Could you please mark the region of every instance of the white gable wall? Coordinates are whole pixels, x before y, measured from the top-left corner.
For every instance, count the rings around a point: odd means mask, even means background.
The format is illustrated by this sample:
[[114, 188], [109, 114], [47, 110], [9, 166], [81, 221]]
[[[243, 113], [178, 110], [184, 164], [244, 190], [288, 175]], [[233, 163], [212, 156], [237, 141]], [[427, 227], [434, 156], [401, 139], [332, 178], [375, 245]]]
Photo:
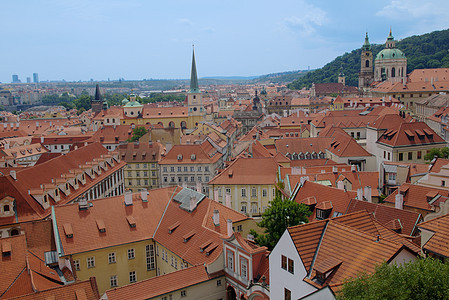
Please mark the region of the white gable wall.
[[[307, 274], [305, 267], [303, 265], [296, 248], [287, 230], [286, 230], [277, 244], [271, 253], [269, 259], [270, 285], [270, 299], [284, 299], [284, 288], [290, 289], [291, 293], [292, 299], [297, 299], [314, 292], [316, 288], [303, 281]], [[292, 274], [286, 270], [282, 269], [281, 264], [281, 258], [282, 254], [288, 258], [293, 259], [294, 263], [294, 274]]]

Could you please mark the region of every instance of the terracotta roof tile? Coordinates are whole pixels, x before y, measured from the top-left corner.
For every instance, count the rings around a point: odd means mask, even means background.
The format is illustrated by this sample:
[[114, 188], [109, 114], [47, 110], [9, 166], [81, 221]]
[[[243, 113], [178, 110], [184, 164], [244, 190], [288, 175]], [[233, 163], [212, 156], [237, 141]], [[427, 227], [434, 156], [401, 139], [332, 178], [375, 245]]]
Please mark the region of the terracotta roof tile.
[[449, 257], [449, 242], [448, 238], [449, 234], [449, 215], [448, 214], [441, 216], [422, 223], [417, 226], [421, 229], [425, 229], [434, 233], [426, 243], [422, 246], [424, 250], [435, 253], [440, 256]]
[[[431, 212], [434, 210], [433, 206], [429, 204], [428, 200], [426, 196], [430, 191], [436, 191], [443, 196], [448, 197], [449, 195], [447, 190], [440, 189], [418, 185], [414, 185], [409, 183], [404, 183], [398, 188], [405, 193], [403, 197], [404, 202], [403, 203], [404, 208], [408, 207], [412, 209], [415, 208], [425, 210]], [[395, 204], [395, 197], [399, 191], [397, 189], [383, 200], [388, 203]]]

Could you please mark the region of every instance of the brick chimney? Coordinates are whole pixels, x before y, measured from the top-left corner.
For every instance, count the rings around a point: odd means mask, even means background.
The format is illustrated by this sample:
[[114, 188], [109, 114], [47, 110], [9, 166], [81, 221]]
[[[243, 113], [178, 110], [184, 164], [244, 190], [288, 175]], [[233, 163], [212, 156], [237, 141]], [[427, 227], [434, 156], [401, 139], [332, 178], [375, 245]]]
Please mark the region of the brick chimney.
[[131, 190], [127, 190], [124, 195], [125, 201], [125, 205], [128, 206], [132, 205], [133, 203], [132, 196], [132, 192]]
[[399, 209], [403, 209], [403, 195], [399, 193], [395, 196], [395, 208]]
[[227, 235], [230, 236], [233, 234], [233, 230], [232, 227], [233, 223], [231, 219], [227, 219]]
[[220, 224], [219, 219], [219, 210], [217, 209], [216, 208], [213, 212], [213, 221], [215, 226], [219, 226], [220, 225], [219, 222]]
[[367, 201], [371, 203], [372, 203], [372, 188], [369, 186], [365, 186], [364, 189], [364, 196], [366, 200]]
[[146, 188], [145, 188], [141, 190], [141, 198], [143, 202], [148, 202], [148, 193]]

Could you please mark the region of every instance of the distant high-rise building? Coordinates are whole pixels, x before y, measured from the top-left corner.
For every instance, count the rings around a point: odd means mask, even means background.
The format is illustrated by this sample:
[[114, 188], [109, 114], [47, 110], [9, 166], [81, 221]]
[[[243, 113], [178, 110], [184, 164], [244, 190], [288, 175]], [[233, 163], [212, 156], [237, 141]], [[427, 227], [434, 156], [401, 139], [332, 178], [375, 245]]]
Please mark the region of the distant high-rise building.
[[39, 83], [39, 78], [38, 73], [33, 73], [33, 82], [35, 83]]
[[19, 80], [19, 76], [17, 75], [12, 75], [12, 83], [19, 83], [22, 81]]
[[31, 77], [27, 77], [26, 80], [27, 83], [31, 83]]

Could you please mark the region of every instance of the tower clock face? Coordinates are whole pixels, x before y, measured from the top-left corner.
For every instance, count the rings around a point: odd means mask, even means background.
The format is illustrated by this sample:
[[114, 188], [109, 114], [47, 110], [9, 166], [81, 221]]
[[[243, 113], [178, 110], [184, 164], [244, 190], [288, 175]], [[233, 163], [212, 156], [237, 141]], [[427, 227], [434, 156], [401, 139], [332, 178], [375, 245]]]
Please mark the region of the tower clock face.
[[367, 56], [369, 56], [369, 53], [364, 54]]

